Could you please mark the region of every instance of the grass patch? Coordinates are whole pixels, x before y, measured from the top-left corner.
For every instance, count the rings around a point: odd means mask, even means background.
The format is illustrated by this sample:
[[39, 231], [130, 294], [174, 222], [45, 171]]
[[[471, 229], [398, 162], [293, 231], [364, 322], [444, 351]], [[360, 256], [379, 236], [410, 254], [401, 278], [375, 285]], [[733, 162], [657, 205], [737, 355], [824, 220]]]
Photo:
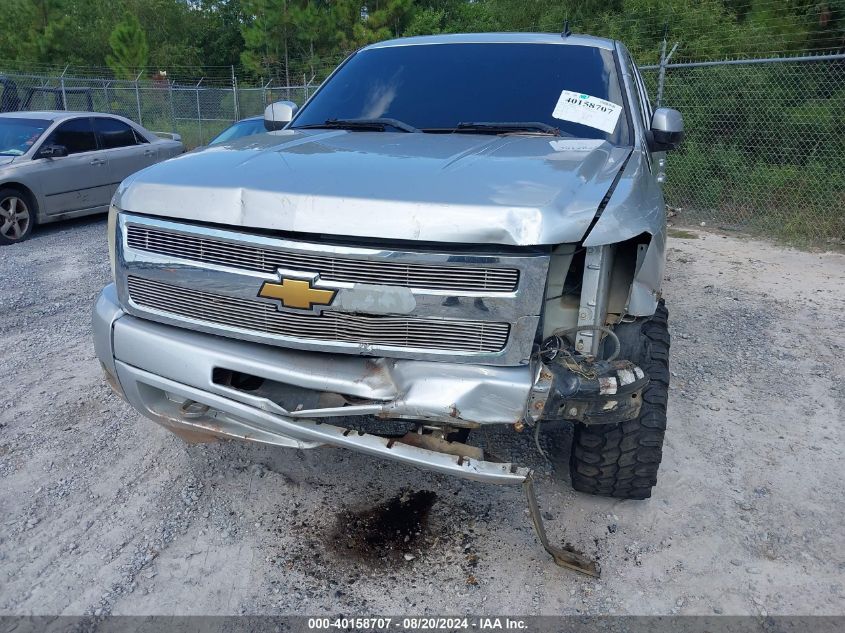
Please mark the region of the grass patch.
[[682, 239], [698, 239], [698, 235], [689, 231], [684, 230], [675, 228], [668, 228], [668, 236], [670, 237]]
[[188, 151], [202, 145], [207, 145], [210, 140], [232, 123], [228, 121], [191, 121], [177, 120], [174, 125], [172, 121], [165, 119], [158, 119], [144, 122], [144, 128], [153, 131], [175, 132], [180, 134]]

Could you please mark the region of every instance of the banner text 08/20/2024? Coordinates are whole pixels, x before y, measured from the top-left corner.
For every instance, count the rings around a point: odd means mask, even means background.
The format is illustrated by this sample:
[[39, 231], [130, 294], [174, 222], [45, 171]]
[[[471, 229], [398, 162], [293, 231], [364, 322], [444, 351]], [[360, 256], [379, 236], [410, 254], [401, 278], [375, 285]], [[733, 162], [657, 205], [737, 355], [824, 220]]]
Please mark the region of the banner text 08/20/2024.
[[458, 617], [325, 617], [321, 618], [308, 618], [307, 626], [309, 630], [346, 630], [365, 631], [369, 630], [380, 631], [396, 630], [407, 631], [450, 631], [471, 630], [486, 631], [505, 630], [520, 631], [528, 628], [525, 620], [519, 618], [503, 617], [480, 617], [476, 618]]

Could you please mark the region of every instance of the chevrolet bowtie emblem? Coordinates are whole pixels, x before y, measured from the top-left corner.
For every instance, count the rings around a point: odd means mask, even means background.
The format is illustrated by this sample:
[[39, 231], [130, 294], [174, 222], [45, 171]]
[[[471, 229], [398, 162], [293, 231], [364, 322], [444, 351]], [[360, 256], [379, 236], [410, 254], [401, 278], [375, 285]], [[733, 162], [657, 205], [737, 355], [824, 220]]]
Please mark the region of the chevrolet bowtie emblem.
[[324, 306], [331, 304], [336, 294], [336, 290], [325, 290], [312, 287], [312, 281], [282, 278], [280, 282], [264, 282], [259, 291], [258, 296], [263, 298], [279, 300], [283, 307], [310, 310], [316, 305]]

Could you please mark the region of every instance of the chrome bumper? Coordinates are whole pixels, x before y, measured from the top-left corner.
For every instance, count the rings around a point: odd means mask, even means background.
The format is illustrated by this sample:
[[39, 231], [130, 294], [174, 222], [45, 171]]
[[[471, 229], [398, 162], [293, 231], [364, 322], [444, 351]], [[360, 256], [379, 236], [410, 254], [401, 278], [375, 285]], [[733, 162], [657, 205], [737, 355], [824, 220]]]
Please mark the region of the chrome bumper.
[[[105, 288], [94, 306], [93, 321], [95, 349], [105, 371], [115, 379], [128, 402], [152, 420], [175, 431], [240, 439], [298, 448], [310, 448], [327, 444], [351, 449], [466, 478], [497, 483], [522, 483], [530, 472], [525, 468], [445, 454], [324, 423], [320, 419], [374, 414], [384, 418], [403, 418], [440, 422], [458, 426], [515, 423], [523, 419], [533, 381], [529, 367], [498, 367], [393, 359], [378, 359], [290, 350], [194, 332], [125, 315], [118, 304], [114, 285]], [[313, 409], [284, 408], [275, 402], [214, 381], [215, 369], [241, 372], [295, 388], [350, 397], [365, 404]]]

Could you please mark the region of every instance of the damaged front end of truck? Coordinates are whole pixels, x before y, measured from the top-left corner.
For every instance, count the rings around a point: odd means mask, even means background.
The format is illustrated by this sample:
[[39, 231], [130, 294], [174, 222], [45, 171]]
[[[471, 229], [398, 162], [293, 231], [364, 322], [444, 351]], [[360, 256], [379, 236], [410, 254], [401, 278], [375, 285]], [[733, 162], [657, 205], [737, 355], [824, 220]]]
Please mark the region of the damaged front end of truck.
[[[189, 441], [236, 439], [302, 449], [331, 445], [483, 482], [524, 485], [537, 535], [558, 564], [598, 576], [596, 563], [552, 545], [545, 535], [529, 467], [500, 461], [466, 440], [471, 430], [494, 424], [539, 436], [547, 424], [575, 424], [570, 474], [576, 490], [624, 498], [646, 498], [655, 482], [665, 424], [665, 393], [668, 388], [668, 331], [660, 291], [665, 255], [666, 224], [660, 184], [662, 160], [649, 150], [666, 149], [633, 113], [617, 104], [618, 128], [607, 138], [569, 139], [545, 125], [476, 124], [471, 134], [416, 129], [393, 119], [337, 120], [278, 130], [239, 143], [184, 156], [125, 180], [114, 199], [108, 225], [115, 282], [104, 290], [94, 308], [95, 347], [110, 384], [141, 413]], [[638, 93], [636, 69], [619, 43], [575, 36], [563, 43], [608, 71], [628, 98], [615, 97], [629, 109]], [[551, 35], [448, 36], [445, 42], [460, 45], [500, 44], [561, 46]], [[382, 43], [372, 48], [381, 52], [404, 44]]]

